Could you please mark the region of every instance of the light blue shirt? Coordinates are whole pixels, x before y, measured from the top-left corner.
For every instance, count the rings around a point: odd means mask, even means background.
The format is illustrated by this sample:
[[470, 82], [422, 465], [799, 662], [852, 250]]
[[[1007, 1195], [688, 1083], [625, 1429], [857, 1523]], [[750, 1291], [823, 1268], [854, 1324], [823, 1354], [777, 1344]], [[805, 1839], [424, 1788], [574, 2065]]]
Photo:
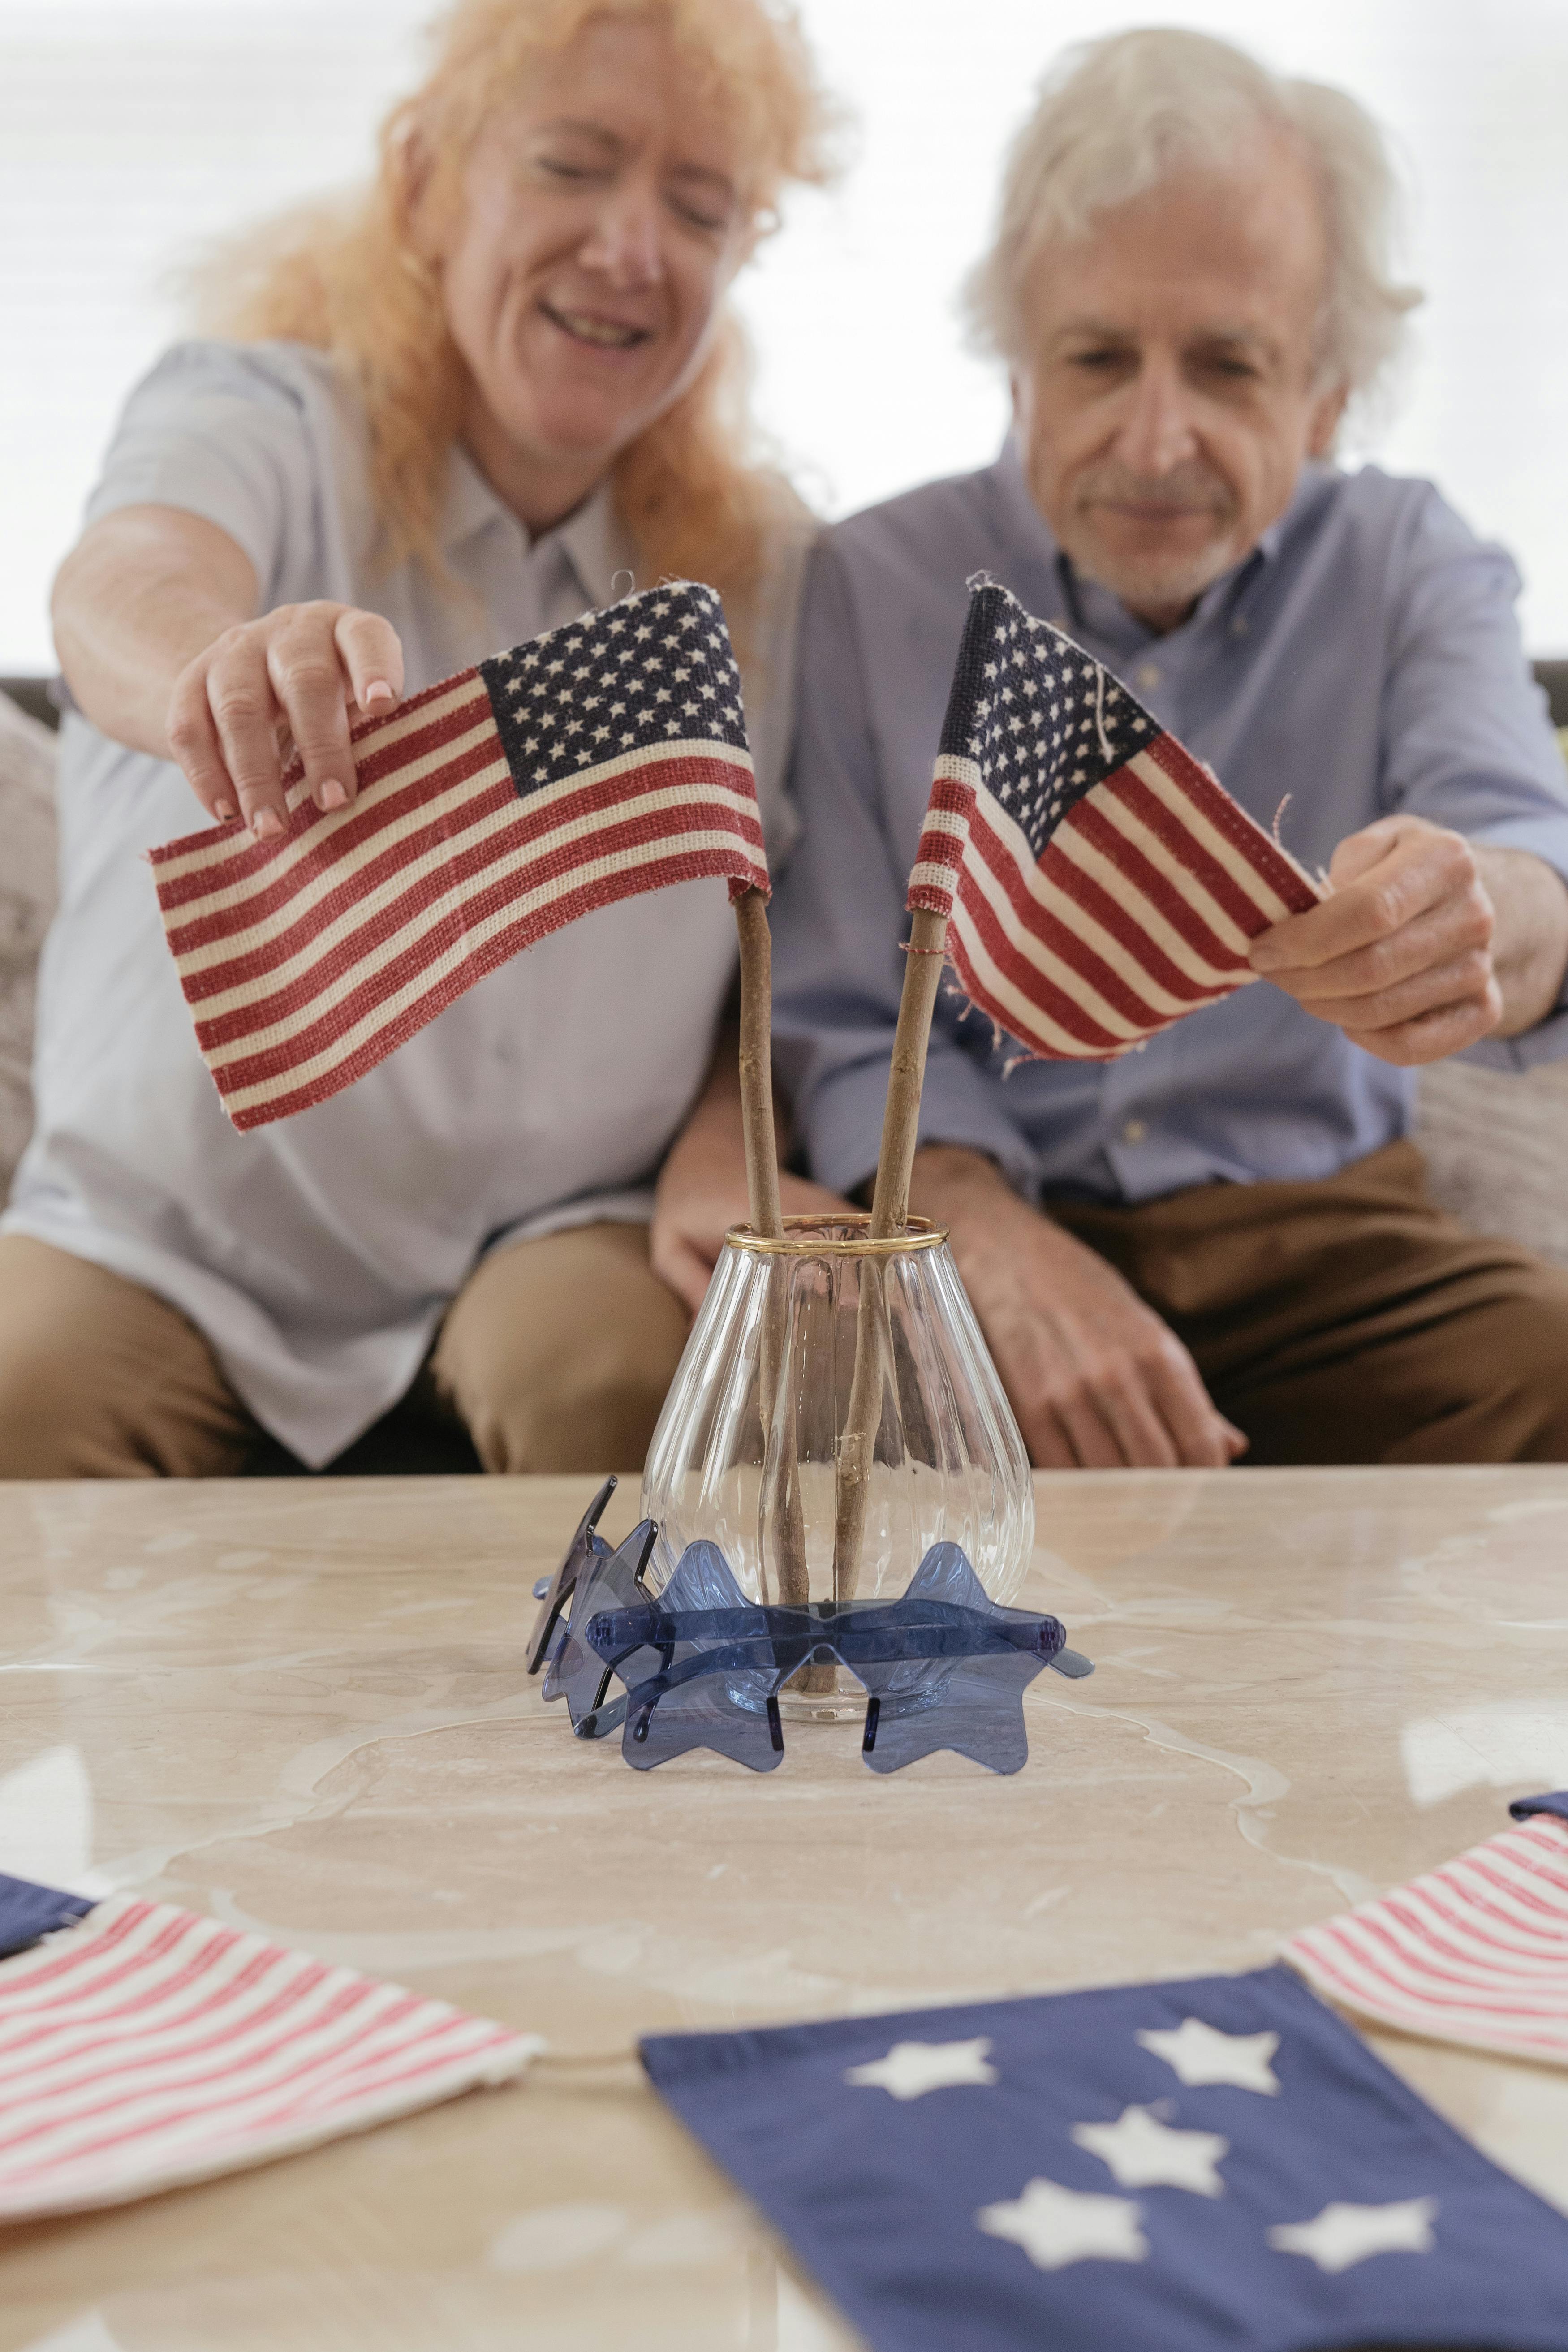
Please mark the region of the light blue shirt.
[[[647, 1221], [657, 1167], [701, 1085], [736, 960], [734, 924], [721, 883], [690, 882], [596, 910], [489, 975], [341, 1096], [245, 1135], [230, 1127], [197, 1049], [142, 852], [204, 822], [179, 769], [115, 743], [74, 714], [62, 730], [58, 786], [63, 894], [39, 970], [35, 1129], [3, 1223], [152, 1288], [195, 1322], [256, 1417], [310, 1465], [326, 1462], [397, 1399], [414, 1377], [449, 1301], [486, 1251], [595, 1220]], [[417, 563], [381, 561], [359, 402], [321, 354], [293, 344], [178, 346], [131, 396], [88, 509], [90, 520], [132, 502], [159, 502], [206, 517], [245, 550], [260, 583], [260, 609], [323, 597], [384, 614], [402, 638], [408, 692], [611, 600], [637, 562], [603, 488], [561, 527], [533, 541], [459, 450], [452, 457], [439, 541], [448, 583]], [[763, 822], [775, 857], [793, 829], [783, 794], [801, 543], [782, 540], [772, 550], [745, 698]]]
[[[1012, 446], [990, 469], [920, 488], [837, 526], [813, 556], [802, 622], [799, 724], [791, 784], [805, 837], [774, 902], [776, 1037], [815, 1174], [846, 1190], [875, 1170], [903, 961], [904, 908], [972, 573], [987, 572], [1108, 664], [1266, 828], [1282, 810], [1281, 838], [1309, 868], [1325, 867], [1339, 842], [1383, 814], [1406, 811], [1483, 843], [1532, 851], [1568, 880], [1568, 776], [1522, 652], [1513, 610], [1520, 577], [1505, 551], [1480, 542], [1426, 482], [1309, 467], [1287, 513], [1178, 629], [1158, 639], [1106, 591], [1076, 575], [1034, 505]], [[1014, 1062], [1019, 1049], [948, 990], [934, 1024], [921, 1121], [922, 1140], [961, 1142], [993, 1155], [1026, 1195], [1063, 1189], [1135, 1202], [1206, 1181], [1323, 1177], [1407, 1132], [1414, 1078], [1370, 1055], [1267, 982], [1255, 982], [1111, 1064]], [[1514, 1067], [1568, 1053], [1568, 1014], [1560, 1010], [1527, 1037], [1475, 1050]]]

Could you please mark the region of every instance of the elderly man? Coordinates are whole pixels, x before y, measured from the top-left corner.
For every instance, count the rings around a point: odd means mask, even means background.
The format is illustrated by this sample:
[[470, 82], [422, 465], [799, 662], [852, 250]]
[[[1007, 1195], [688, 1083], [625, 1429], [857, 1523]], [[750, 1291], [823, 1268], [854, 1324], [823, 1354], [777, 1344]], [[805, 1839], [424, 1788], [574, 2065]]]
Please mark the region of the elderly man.
[[950, 1226], [957, 1259], [1037, 1464], [1092, 1465], [1306, 1462], [1568, 1459], [1568, 1277], [1446, 1221], [1429, 1201], [1409, 1129], [1414, 1066], [1475, 1045], [1516, 1066], [1568, 1050], [1568, 803], [1561, 761], [1520, 650], [1510, 559], [1478, 541], [1430, 486], [1329, 462], [1341, 415], [1391, 357], [1411, 295], [1389, 284], [1384, 256], [1392, 186], [1377, 131], [1345, 96], [1275, 78], [1230, 46], [1186, 33], [1144, 31], [1091, 47], [1049, 84], [1011, 156], [995, 245], [971, 288], [977, 320], [1011, 365], [1016, 430], [994, 467], [908, 494], [837, 528], [820, 550], [808, 595], [795, 781], [806, 837], [777, 906], [779, 1028], [816, 1175], [850, 1192], [874, 1169], [902, 961], [894, 950], [970, 575], [985, 571], [1111, 666], [1261, 822], [1333, 882], [1332, 897], [1255, 943], [1255, 984], [1112, 1064], [1009, 1064], [1016, 1049], [953, 1002], [938, 1009], [912, 1203]]

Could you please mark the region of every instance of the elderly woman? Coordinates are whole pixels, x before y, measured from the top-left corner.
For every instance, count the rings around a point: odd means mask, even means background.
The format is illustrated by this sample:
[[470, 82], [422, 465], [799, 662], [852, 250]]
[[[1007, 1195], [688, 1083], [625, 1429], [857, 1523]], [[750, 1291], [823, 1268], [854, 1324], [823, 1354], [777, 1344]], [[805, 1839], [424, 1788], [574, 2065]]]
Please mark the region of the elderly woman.
[[654, 1268], [697, 1292], [712, 1198], [733, 1192], [738, 1110], [714, 1045], [731, 977], [733, 933], [721, 889], [694, 883], [595, 913], [495, 974], [335, 1101], [245, 1136], [229, 1129], [196, 1051], [140, 851], [190, 826], [191, 800], [267, 839], [288, 823], [279, 776], [291, 742], [322, 809], [353, 796], [351, 719], [667, 572], [700, 576], [722, 591], [741, 657], [765, 828], [781, 851], [794, 604], [807, 519], [782, 481], [744, 463], [727, 291], [787, 180], [821, 177], [824, 113], [792, 16], [762, 0], [465, 0], [444, 21], [434, 73], [387, 123], [376, 184], [357, 210], [301, 216], [228, 257], [219, 320], [232, 338], [176, 347], [132, 396], [55, 596], [58, 646], [76, 706], [61, 738], [64, 895], [41, 978], [37, 1130], [0, 1235], [0, 1475], [219, 1475], [247, 1467], [268, 1437], [319, 1467], [395, 1407], [413, 1461], [418, 1414], [466, 1426], [487, 1469], [546, 1470], [638, 1463], [686, 1333], [685, 1307]]

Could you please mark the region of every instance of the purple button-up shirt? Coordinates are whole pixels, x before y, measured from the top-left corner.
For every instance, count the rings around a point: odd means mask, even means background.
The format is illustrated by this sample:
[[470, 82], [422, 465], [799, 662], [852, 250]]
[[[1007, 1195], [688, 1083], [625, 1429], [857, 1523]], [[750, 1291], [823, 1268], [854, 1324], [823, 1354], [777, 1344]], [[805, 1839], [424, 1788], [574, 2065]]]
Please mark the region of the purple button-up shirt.
[[[1035, 507], [1012, 446], [987, 470], [921, 488], [838, 525], [815, 556], [802, 625], [799, 718], [792, 782], [805, 838], [774, 902], [776, 1034], [815, 1173], [844, 1189], [875, 1169], [902, 968], [903, 908], [972, 573], [985, 571], [1107, 663], [1267, 828], [1282, 810], [1281, 838], [1308, 867], [1326, 866], [1338, 843], [1378, 817], [1403, 810], [1489, 844], [1531, 851], [1568, 879], [1568, 774], [1524, 657], [1513, 612], [1520, 577], [1506, 551], [1480, 542], [1428, 483], [1309, 466], [1286, 514], [1176, 630], [1157, 638], [1110, 593], [1077, 574]], [[1110, 1064], [1025, 1061], [950, 992], [937, 1010], [922, 1108], [921, 1139], [965, 1143], [992, 1154], [1026, 1194], [1064, 1189], [1137, 1202], [1205, 1181], [1323, 1177], [1407, 1132], [1413, 1075], [1378, 1061], [1265, 982], [1184, 1019], [1140, 1050]], [[1568, 1052], [1568, 1013], [1561, 1009], [1525, 1037], [1475, 1051], [1513, 1067]]]

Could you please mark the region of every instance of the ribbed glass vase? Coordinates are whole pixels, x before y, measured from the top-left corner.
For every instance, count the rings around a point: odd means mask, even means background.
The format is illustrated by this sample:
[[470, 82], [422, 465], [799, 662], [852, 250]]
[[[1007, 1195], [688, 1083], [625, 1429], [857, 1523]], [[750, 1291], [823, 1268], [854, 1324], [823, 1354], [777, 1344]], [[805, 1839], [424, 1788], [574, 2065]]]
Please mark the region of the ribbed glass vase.
[[[660, 1527], [649, 1581], [662, 1585], [688, 1544], [703, 1538], [718, 1544], [749, 1597], [766, 1602], [899, 1598], [932, 1543], [959, 1543], [994, 1601], [1011, 1602], [1026, 1573], [1034, 1538], [1033, 1494], [1024, 1444], [948, 1250], [945, 1234], [917, 1218], [895, 1239], [870, 1241], [867, 1216], [837, 1221], [789, 1218], [781, 1241], [732, 1231], [692, 1331], [652, 1442], [643, 1480], [642, 1510]], [[832, 1716], [864, 1710], [865, 1692], [843, 1670], [816, 1665], [784, 1699], [787, 1713]]]

